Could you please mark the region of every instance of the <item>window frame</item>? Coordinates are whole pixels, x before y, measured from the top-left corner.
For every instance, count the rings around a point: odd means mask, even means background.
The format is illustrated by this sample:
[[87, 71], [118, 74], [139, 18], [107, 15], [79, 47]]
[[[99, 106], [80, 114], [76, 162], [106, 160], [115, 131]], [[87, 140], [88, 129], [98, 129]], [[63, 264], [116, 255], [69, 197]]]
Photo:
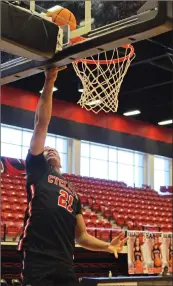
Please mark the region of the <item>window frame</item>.
[[[170, 185], [170, 181], [171, 163], [171, 159], [162, 156], [154, 155], [154, 175], [153, 173], [154, 179], [153, 177], [154, 183], [154, 189], [159, 192], [161, 186], [166, 186], [166, 187]], [[163, 160], [163, 168], [160, 168], [158, 165], [158, 161], [156, 164], [155, 159], [158, 159]], [[164, 178], [164, 182], [160, 184], [162, 185], [155, 183], [159, 180], [157, 179], [163, 177], [160, 175], [162, 174]], [[156, 179], [156, 174], [160, 173], [160, 174]], [[164, 166], [167, 165], [167, 167]], [[167, 164], [166, 162], [167, 160]]]
[[[21, 159], [26, 160], [23, 157], [23, 150], [24, 148], [28, 148], [29, 151], [30, 142], [29, 140], [27, 146], [23, 139], [24, 137], [25, 132], [33, 134], [33, 130], [28, 129], [5, 124], [1, 124], [1, 128], [4, 127], [10, 130], [17, 130], [21, 132], [21, 137], [20, 144], [4, 142], [6, 141], [5, 139], [1, 140], [1, 144], [9, 144], [9, 146], [16, 146], [20, 147], [20, 158], [16, 158], [19, 159]], [[55, 144], [54, 148], [56, 148], [56, 142], [58, 138], [65, 140], [64, 143], [66, 140], [66, 148], [65, 146], [66, 151], [60, 152], [57, 149], [61, 158], [61, 155], [66, 156], [65, 165], [64, 172], [67, 172], [68, 170], [68, 154], [69, 138], [67, 137], [60, 136], [55, 134], [47, 133], [47, 136], [50, 137], [54, 138], [55, 142]], [[3, 155], [1, 151], [1, 154], [2, 158], [3, 156], [8, 157], [7, 155]], [[13, 158], [15, 157], [11, 157], [11, 155], [10, 154], [10, 157]]]
[[[87, 175], [85, 174], [89, 174], [89, 177], [91, 177], [91, 170], [90, 172], [91, 164], [91, 160], [96, 158], [92, 158], [91, 153], [91, 147], [92, 145], [100, 147], [104, 147], [107, 148], [107, 159], [97, 159], [101, 161], [107, 162], [107, 170], [105, 171], [107, 174], [106, 178], [104, 179], [118, 181], [118, 175], [119, 165], [132, 166], [133, 170], [133, 185], [134, 185], [136, 180], [136, 176], [135, 174], [136, 168], [142, 169], [143, 170], [142, 175], [141, 183], [138, 186], [142, 187], [142, 184], [144, 184], [144, 159], [145, 153], [140, 152], [133, 150], [121, 148], [113, 146], [106, 145], [88, 141], [83, 141], [82, 139], [81, 143], [80, 162], [80, 167], [82, 163], [82, 158], [88, 158], [89, 160], [89, 171], [85, 173], [81, 172], [83, 169], [83, 167], [80, 168], [80, 175], [85, 176]], [[118, 151], [131, 153], [130, 154], [133, 156], [132, 159], [133, 163], [131, 162], [130, 164], [124, 163], [119, 162], [118, 157]], [[110, 175], [111, 173], [109, 169], [109, 165], [112, 165], [109, 163], [113, 163], [116, 164], [115, 177], [114, 179], [110, 179]], [[89, 149], [89, 156], [84, 154], [83, 155], [82, 144], [84, 144], [88, 145]], [[136, 155], [142, 155], [142, 163], [140, 163], [136, 164]], [[115, 155], [116, 159], [114, 158], [110, 158], [110, 155], [111, 151], [115, 151]], [[98, 176], [95, 178], [99, 178]]]

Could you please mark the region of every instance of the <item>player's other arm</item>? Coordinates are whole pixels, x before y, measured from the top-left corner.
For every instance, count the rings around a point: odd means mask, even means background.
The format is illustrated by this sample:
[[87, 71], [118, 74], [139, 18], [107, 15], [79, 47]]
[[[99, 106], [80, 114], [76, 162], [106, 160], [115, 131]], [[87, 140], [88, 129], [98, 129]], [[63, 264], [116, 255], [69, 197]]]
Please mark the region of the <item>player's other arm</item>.
[[54, 83], [57, 77], [58, 70], [56, 69], [50, 69], [45, 72], [45, 82], [44, 86], [43, 91], [40, 97], [36, 111], [34, 125], [34, 132], [31, 140], [30, 147], [30, 153], [33, 155], [37, 155], [43, 152], [44, 148], [45, 141], [49, 123], [51, 118], [52, 110], [52, 99]]
[[123, 232], [115, 238], [113, 239], [111, 243], [108, 243], [100, 240], [94, 237], [87, 233], [87, 232], [84, 220], [82, 215], [80, 214], [79, 214], [75, 217], [77, 217], [77, 221], [75, 237], [78, 244], [82, 246], [84, 248], [93, 251], [101, 251], [105, 252], [114, 253], [115, 257], [118, 258], [118, 252], [120, 252], [121, 251], [124, 244], [126, 243], [127, 239], [128, 238], [123, 239], [124, 235], [124, 233]]

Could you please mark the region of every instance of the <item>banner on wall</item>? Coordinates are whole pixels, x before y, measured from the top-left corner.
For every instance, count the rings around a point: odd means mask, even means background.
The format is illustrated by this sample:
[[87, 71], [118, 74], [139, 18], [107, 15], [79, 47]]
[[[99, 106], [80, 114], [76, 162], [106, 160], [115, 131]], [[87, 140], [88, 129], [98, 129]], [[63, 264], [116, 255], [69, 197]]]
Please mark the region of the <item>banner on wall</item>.
[[20, 159], [11, 158], [5, 157], [0, 157], [0, 168], [1, 174], [6, 174], [14, 176], [24, 176], [26, 172], [25, 169], [25, 161]]
[[171, 233], [163, 233], [162, 236], [162, 241], [163, 247], [162, 245], [163, 251], [163, 262], [164, 266], [167, 265], [169, 270], [167, 270], [171, 273], [173, 273], [173, 234]]
[[127, 234], [129, 236], [128, 245], [128, 270], [129, 274], [160, 274], [165, 266], [169, 266], [169, 272], [172, 272], [173, 253], [173, 249], [172, 242], [173, 237], [171, 233], [148, 232], [132, 231], [128, 231]]
[[129, 274], [142, 274], [147, 273], [147, 265], [145, 255], [145, 243], [146, 243], [145, 239], [145, 235], [143, 232], [133, 231], [128, 231], [127, 234], [129, 238], [128, 243], [128, 268]]
[[158, 274], [162, 272], [163, 264], [163, 248], [162, 237], [162, 233], [157, 232], [159, 233], [146, 232], [145, 234], [146, 240], [146, 249], [147, 253], [146, 257], [148, 272], [148, 274]]

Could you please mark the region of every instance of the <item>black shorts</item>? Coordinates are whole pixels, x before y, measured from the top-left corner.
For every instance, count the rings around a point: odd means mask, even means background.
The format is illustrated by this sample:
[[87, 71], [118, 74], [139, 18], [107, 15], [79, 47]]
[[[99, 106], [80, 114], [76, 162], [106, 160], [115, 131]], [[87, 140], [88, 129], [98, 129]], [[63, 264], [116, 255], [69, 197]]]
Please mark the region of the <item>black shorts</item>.
[[66, 267], [63, 263], [59, 261], [55, 258], [42, 254], [30, 251], [27, 251], [22, 254], [22, 262], [21, 264], [22, 272], [21, 274], [23, 282], [22, 285], [24, 286], [28, 285], [29, 286], [63, 286], [65, 285], [74, 286], [78, 285], [77, 281], [75, 276], [73, 267]]

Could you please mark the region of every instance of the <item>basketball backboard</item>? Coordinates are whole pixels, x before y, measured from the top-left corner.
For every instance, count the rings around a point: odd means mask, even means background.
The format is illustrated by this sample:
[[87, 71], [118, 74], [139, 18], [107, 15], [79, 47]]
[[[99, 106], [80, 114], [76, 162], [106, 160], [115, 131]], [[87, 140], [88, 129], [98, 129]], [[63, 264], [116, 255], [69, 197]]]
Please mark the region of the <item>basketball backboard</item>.
[[[75, 16], [77, 20], [77, 29], [69, 34], [71, 39], [81, 36], [85, 38], [82, 42], [64, 46], [62, 51], [57, 50], [57, 51], [52, 59], [47, 61], [39, 62], [21, 58], [15, 56], [12, 62], [11, 60], [12, 55], [1, 67], [1, 83], [5, 84], [36, 73], [42, 72], [46, 66], [59, 66], [67, 65], [78, 59], [88, 56], [96, 54], [104, 50], [110, 50], [115, 47], [119, 47], [128, 43], [131, 43], [155, 36], [159, 34], [164, 33], [172, 29], [172, 1], [105, 1], [97, 0], [75, 1], [50, 1], [24, 0], [20, 2], [23, 3], [34, 12], [38, 14], [44, 13], [50, 8], [57, 4], [65, 8], [68, 8]], [[14, 64], [16, 60], [18, 64]], [[8, 55], [5, 56], [8, 59]]]

